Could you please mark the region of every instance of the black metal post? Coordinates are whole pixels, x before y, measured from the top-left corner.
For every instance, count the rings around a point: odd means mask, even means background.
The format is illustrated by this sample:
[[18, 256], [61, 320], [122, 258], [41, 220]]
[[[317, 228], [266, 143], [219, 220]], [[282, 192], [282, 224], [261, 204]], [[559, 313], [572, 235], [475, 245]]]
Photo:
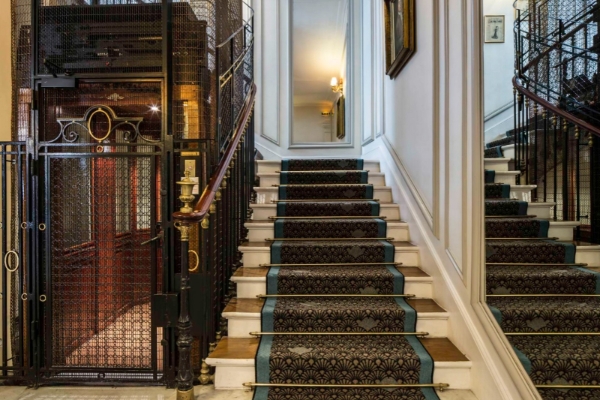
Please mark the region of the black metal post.
[[193, 387], [193, 375], [191, 358], [192, 336], [192, 325], [190, 315], [190, 301], [189, 297], [190, 293], [189, 262], [189, 238], [191, 226], [184, 224], [178, 224], [177, 228], [181, 234], [181, 253], [180, 312], [178, 322], [178, 333], [177, 344], [179, 359], [177, 381], [177, 400], [194, 400]]

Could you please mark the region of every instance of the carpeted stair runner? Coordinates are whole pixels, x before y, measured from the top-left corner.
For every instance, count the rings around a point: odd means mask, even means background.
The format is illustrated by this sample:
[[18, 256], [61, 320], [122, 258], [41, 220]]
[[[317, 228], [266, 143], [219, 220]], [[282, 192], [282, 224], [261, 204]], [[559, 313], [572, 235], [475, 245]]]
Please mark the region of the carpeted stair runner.
[[492, 141], [486, 144], [486, 148], [488, 149], [496, 147], [506, 146], [507, 145], [514, 144], [515, 140], [515, 136], [507, 136], [507, 137]]
[[532, 380], [545, 400], [600, 400], [600, 390], [576, 386], [600, 385], [600, 336], [585, 335], [591, 333], [600, 333], [600, 296], [600, 273], [575, 263], [575, 244], [548, 239], [549, 221], [519, 217], [527, 214], [527, 203], [509, 199], [510, 186], [491, 184], [486, 173], [485, 201], [486, 224], [486, 288], [488, 305]]
[[[373, 199], [372, 186], [364, 184], [363, 160], [287, 160], [282, 162], [282, 182], [287, 179], [288, 186], [280, 186], [280, 201], [276, 211], [279, 218], [275, 222], [275, 240], [271, 246], [271, 267], [267, 276], [267, 295], [278, 295], [266, 299], [262, 312], [262, 331], [269, 334], [262, 335], [256, 361], [258, 383], [287, 384], [292, 386], [258, 387], [255, 392], [254, 400], [304, 399], [327, 400], [331, 399], [394, 400], [439, 400], [433, 388], [385, 386], [431, 384], [433, 377], [433, 360], [415, 335], [387, 335], [395, 333], [416, 332], [417, 313], [406, 301], [404, 295], [404, 277], [394, 265], [394, 245], [386, 240], [387, 222], [379, 217], [379, 204], [374, 201], [354, 201], [345, 199]], [[360, 177], [362, 183], [330, 184], [337, 175], [326, 171], [341, 170], [347, 177]], [[310, 186], [294, 186], [289, 179]], [[359, 387], [355, 385], [377, 385], [382, 387]], [[319, 387], [332, 384], [344, 387]], [[348, 173], [350, 169], [358, 170], [358, 174]], [[292, 218], [288, 217], [329, 217], [325, 218]], [[358, 216], [371, 218], [337, 218]], [[296, 202], [290, 199], [314, 200]]]
[[497, 147], [490, 148], [484, 150], [484, 157], [487, 158], [502, 158], [503, 156], [501, 145]]

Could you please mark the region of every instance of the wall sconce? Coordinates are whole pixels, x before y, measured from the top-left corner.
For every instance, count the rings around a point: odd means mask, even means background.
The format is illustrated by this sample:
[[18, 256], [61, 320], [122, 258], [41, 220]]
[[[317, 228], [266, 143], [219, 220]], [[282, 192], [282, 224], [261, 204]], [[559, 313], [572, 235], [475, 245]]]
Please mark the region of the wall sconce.
[[333, 92], [338, 93], [343, 93], [343, 80], [341, 77], [338, 82], [338, 78], [334, 77], [331, 80], [330, 85]]

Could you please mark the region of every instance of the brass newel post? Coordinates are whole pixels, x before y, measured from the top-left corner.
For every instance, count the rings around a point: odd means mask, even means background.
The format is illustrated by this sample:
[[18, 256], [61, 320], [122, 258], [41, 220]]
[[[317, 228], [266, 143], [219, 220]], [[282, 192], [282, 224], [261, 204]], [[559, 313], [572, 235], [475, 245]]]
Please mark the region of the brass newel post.
[[[194, 400], [193, 383], [193, 372], [191, 358], [191, 349], [193, 340], [192, 335], [192, 324], [190, 316], [190, 301], [189, 297], [190, 287], [189, 262], [188, 256], [190, 231], [192, 228], [191, 224], [178, 222], [175, 226], [181, 232], [181, 278], [180, 301], [180, 312], [178, 322], [178, 334], [177, 345], [179, 356], [177, 383], [177, 400]], [[194, 209], [189, 205], [193, 201], [195, 197], [192, 193], [196, 183], [189, 178], [190, 172], [185, 170], [185, 179], [176, 183], [181, 186], [181, 194], [179, 198], [185, 205], [179, 209], [181, 213], [191, 213]]]

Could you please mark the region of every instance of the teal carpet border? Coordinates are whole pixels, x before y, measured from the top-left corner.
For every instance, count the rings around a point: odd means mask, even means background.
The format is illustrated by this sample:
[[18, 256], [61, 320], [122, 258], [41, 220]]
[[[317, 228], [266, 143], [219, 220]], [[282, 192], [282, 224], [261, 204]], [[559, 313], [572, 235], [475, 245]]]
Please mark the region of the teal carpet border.
[[496, 171], [492, 170], [486, 170], [484, 171], [485, 177], [485, 183], [494, 183], [495, 181], [495, 179]]
[[538, 237], [542, 238], [544, 237], [548, 237], [550, 222], [547, 220], [538, 220], [540, 223], [540, 227], [538, 235]]
[[596, 294], [600, 294], [600, 273], [596, 271], [591, 270], [584, 267], [575, 267], [577, 270], [595, 275], [596, 279], [596, 287], [595, 292]]

